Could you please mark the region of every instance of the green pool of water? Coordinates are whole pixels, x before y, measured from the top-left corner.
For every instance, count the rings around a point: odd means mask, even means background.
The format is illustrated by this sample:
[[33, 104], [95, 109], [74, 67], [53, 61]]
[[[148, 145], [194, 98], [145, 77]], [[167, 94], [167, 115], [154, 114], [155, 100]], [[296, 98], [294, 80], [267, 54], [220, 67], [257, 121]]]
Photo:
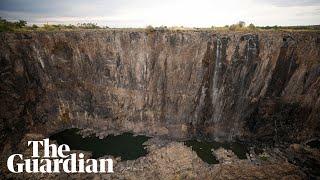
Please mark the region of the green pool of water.
[[215, 149], [215, 150], [221, 147], [225, 149], [231, 150], [236, 154], [239, 159], [246, 159], [246, 153], [250, 151], [249, 150], [246, 146], [240, 143], [236, 142], [228, 142], [222, 143], [214, 141], [202, 141], [194, 139], [190, 140], [188, 140], [184, 142], [188, 147], [192, 147], [192, 148], [197, 154], [201, 159], [209, 164], [216, 164], [220, 163], [218, 161], [213, 154], [211, 150], [211, 149]]
[[92, 158], [98, 158], [107, 155], [111, 155], [117, 157], [121, 157], [121, 160], [133, 160], [138, 158], [147, 154], [147, 151], [142, 144], [150, 138], [150, 137], [139, 135], [135, 136], [131, 133], [124, 133], [120, 135], [108, 135], [105, 139], [100, 139], [95, 136], [91, 136], [83, 138], [80, 134], [78, 134], [79, 129], [72, 128], [74, 129], [68, 129], [55, 134], [49, 137], [52, 140], [56, 140], [58, 144], [65, 144], [69, 145], [70, 149], [75, 150], [81, 150], [88, 151], [92, 152]]

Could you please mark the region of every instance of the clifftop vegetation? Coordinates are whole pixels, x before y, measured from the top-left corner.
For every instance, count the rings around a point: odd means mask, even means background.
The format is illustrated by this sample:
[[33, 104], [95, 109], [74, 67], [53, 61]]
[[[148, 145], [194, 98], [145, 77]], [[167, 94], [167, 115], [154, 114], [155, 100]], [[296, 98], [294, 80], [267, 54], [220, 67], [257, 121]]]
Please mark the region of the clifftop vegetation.
[[[141, 30], [145, 30], [148, 34], [157, 31], [175, 31], [198, 30], [204, 30], [208, 31], [212, 30], [217, 31], [260, 31], [267, 30], [280, 31], [278, 30], [287, 31], [320, 31], [320, 25], [300, 26], [256, 26], [251, 23], [248, 25], [243, 21], [239, 21], [238, 23], [230, 25], [226, 25], [222, 27], [213, 26], [209, 28], [200, 28], [194, 27], [192, 28], [180, 26], [168, 27], [166, 26], [154, 27], [150, 25]], [[70, 25], [60, 24], [44, 24], [40, 26], [36, 25], [37, 24], [29, 25], [28, 26], [27, 21], [23, 20], [15, 21], [9, 21], [0, 17], [0, 32], [13, 32], [36, 31], [62, 31], [88, 29], [109, 29], [108, 26], [101, 27], [94, 23], [79, 23], [76, 25], [68, 24]], [[140, 28], [133, 28], [136, 29], [142, 29]]]
[[76, 25], [68, 24], [70, 25], [58, 24], [44, 24], [41, 26], [39, 26], [35, 24], [31, 25], [27, 25], [27, 21], [21, 20], [13, 22], [7, 20], [0, 17], [0, 32], [10, 32], [29, 31], [52, 31], [80, 29], [104, 29], [108, 28], [107, 26], [103, 27], [101, 27], [94, 23], [79, 23]]

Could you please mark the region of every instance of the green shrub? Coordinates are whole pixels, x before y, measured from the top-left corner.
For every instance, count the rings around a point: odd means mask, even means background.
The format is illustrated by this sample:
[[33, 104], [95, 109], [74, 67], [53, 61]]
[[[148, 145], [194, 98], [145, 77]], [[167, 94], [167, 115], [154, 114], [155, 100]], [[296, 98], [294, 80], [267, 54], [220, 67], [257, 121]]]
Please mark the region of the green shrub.
[[265, 152], [263, 152], [263, 153], [259, 155], [260, 159], [264, 161], [267, 161], [268, 160], [270, 156]]
[[100, 27], [95, 23], [78, 23], [78, 27], [80, 28], [87, 29], [100, 29]]
[[229, 30], [234, 31], [240, 30], [245, 28], [245, 22], [243, 21], [239, 21], [238, 23], [230, 25], [229, 28]]
[[149, 34], [155, 32], [155, 28], [153, 26], [149, 25], [145, 28], [146, 33]]
[[159, 26], [161, 27], [156, 27], [155, 30], [157, 30], [161, 32], [164, 32], [168, 30], [167, 26]]
[[26, 26], [27, 24], [28, 23], [24, 20], [18, 20], [20, 21], [16, 22], [16, 26], [19, 28], [22, 28]]
[[256, 29], [255, 25], [251, 23], [250, 23], [248, 27], [251, 31], [252, 30]]
[[246, 23], [244, 21], [240, 21], [237, 23], [238, 27], [243, 28], [244, 28]]
[[26, 26], [27, 22], [23, 20], [20, 20], [15, 22], [11, 22], [1, 18], [0, 16], [0, 32], [5, 31], [14, 31], [18, 29], [24, 28]]
[[52, 25], [46, 24], [44, 24], [43, 28], [48, 31], [52, 31], [56, 29], [56, 27]]
[[233, 31], [237, 30], [237, 25], [233, 24], [229, 26], [229, 30]]

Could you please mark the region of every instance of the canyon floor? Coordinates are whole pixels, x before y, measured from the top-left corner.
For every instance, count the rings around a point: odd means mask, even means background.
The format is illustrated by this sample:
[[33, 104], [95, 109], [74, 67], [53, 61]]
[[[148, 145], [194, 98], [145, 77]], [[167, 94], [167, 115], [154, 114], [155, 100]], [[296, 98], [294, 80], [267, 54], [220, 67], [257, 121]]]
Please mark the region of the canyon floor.
[[[296, 144], [292, 145], [285, 150], [277, 148], [268, 148], [264, 150], [263, 156], [252, 151], [248, 154], [248, 158], [244, 160], [238, 159], [232, 151], [221, 148], [212, 150], [214, 154], [219, 161], [219, 164], [208, 164], [201, 160], [194, 151], [183, 143], [162, 137], [154, 137], [145, 142], [149, 154], [134, 160], [121, 161], [120, 157], [105, 156], [100, 158], [112, 158], [114, 162], [114, 173], [110, 174], [78, 174], [56, 173], [51, 174], [31, 173], [25, 173], [17, 174], [9, 173], [5, 178], [22, 179], [138, 179], [136, 180], [145, 179], [300, 179], [317, 178], [316, 176], [308, 174], [308, 170], [295, 165], [290, 160], [288, 154], [296, 157], [302, 150], [304, 158], [309, 153], [314, 153], [312, 157], [317, 157], [319, 163], [319, 150]], [[32, 149], [26, 146], [28, 140], [41, 140], [46, 137], [41, 134], [26, 134], [20, 143], [19, 150], [23, 152], [25, 158], [29, 157], [32, 153]], [[84, 151], [74, 150], [71, 152], [81, 152], [85, 154], [85, 159], [90, 158], [92, 153]], [[54, 140], [52, 143], [56, 143]]]

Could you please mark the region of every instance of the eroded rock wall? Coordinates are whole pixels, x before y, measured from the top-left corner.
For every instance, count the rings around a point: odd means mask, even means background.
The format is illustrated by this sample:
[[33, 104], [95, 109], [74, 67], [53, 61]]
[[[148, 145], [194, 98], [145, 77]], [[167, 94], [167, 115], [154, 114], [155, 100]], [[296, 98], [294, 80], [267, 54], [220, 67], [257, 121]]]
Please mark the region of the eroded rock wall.
[[243, 139], [270, 143], [300, 141], [319, 136], [320, 114], [320, 34], [311, 32], [257, 32], [253, 33], [235, 32], [214, 32], [196, 31], [174, 32], [147, 32], [135, 30], [111, 30], [95, 31], [8, 33], [0, 33], [1, 85], [1, 115], [0, 132], [2, 141], [28, 131], [38, 131], [46, 133], [70, 126], [87, 127], [102, 131], [115, 129], [153, 135], [166, 135], [177, 138], [197, 136], [205, 136], [210, 138], [231, 140], [237, 137]]

